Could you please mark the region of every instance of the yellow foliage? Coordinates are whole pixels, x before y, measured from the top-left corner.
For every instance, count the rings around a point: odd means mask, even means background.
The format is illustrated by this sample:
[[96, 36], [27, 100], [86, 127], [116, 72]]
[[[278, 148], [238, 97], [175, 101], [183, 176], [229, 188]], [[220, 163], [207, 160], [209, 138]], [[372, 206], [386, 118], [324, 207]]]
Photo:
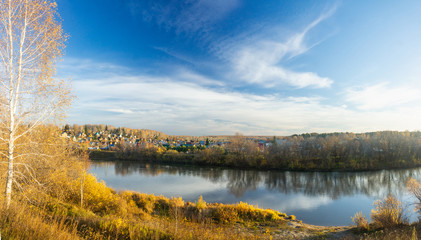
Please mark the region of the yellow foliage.
[[9, 210], [3, 209], [0, 205], [0, 214], [1, 216], [0, 221], [1, 237], [5, 239], [46, 239], [56, 240], [57, 239], [69, 240], [80, 239], [77, 233], [77, 229], [75, 225], [65, 223], [65, 218], [54, 219], [48, 218], [45, 212], [35, 212], [22, 203], [18, 206], [12, 205]]
[[166, 148], [164, 147], [158, 147], [157, 152], [159, 154], [165, 153], [166, 152]]
[[354, 224], [356, 224], [357, 229], [361, 231], [362, 230], [367, 230], [369, 229], [369, 225], [367, 220], [363, 214], [361, 213], [363, 212], [359, 212], [355, 214], [353, 218], [352, 216], [351, 218]]
[[373, 224], [377, 227], [384, 228], [399, 225], [404, 223], [404, 217], [403, 208], [401, 202], [391, 195], [388, 195], [383, 201], [377, 200], [374, 204], [377, 208], [371, 212], [371, 219], [373, 220]]
[[[86, 206], [95, 213], [104, 214], [109, 214], [118, 212], [120, 209], [121, 200], [118, 196], [112, 189], [107, 187], [104, 182], [98, 182], [96, 178], [93, 175], [89, 174], [85, 178], [83, 188], [84, 186], [84, 201], [86, 202]], [[80, 188], [80, 181], [77, 181], [79, 184], [78, 188]]]
[[179, 207], [183, 207], [185, 204], [185, 203], [182, 199], [181, 197], [171, 197], [170, 202], [173, 206]]
[[202, 196], [200, 196], [197, 201], [196, 204], [196, 208], [199, 210], [205, 209], [207, 207], [207, 203], [204, 201]]
[[415, 209], [416, 210], [420, 213], [421, 207], [421, 184], [416, 180], [412, 178], [410, 178], [407, 183], [407, 189], [418, 199], [418, 203], [417, 201]]

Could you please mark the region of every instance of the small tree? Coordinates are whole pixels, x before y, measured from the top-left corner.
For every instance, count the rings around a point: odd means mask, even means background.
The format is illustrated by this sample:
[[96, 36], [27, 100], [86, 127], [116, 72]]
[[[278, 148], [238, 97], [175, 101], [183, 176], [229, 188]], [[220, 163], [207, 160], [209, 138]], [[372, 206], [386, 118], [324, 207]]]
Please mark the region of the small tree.
[[369, 224], [366, 218], [364, 217], [366, 216], [361, 213], [363, 212], [359, 212], [355, 214], [354, 217], [351, 217], [352, 220], [356, 226], [358, 230], [363, 231], [368, 230], [369, 228]]
[[417, 204], [416, 202], [415, 210], [419, 213], [421, 213], [421, 184], [416, 180], [412, 178], [410, 178], [407, 183], [407, 188], [418, 200]]
[[32, 143], [21, 140], [36, 130], [41, 124], [53, 121], [63, 116], [64, 108], [69, 104], [71, 99], [69, 89], [64, 81], [54, 79], [55, 70], [54, 64], [61, 55], [66, 37], [64, 35], [60, 24], [57, 20], [56, 4], [45, 0], [0, 0], [0, 93], [1, 97], [0, 108], [0, 144], [5, 147], [1, 149], [0, 155], [7, 160], [7, 176], [5, 193], [6, 207], [10, 205], [15, 172], [14, 168], [15, 162], [30, 157], [30, 152], [23, 151], [21, 147]]
[[384, 228], [400, 225], [406, 222], [406, 218], [404, 214], [404, 210], [401, 203], [398, 199], [392, 195], [388, 195], [383, 201], [377, 200], [374, 204], [377, 208], [371, 212], [371, 219], [373, 220], [373, 224], [377, 227]]

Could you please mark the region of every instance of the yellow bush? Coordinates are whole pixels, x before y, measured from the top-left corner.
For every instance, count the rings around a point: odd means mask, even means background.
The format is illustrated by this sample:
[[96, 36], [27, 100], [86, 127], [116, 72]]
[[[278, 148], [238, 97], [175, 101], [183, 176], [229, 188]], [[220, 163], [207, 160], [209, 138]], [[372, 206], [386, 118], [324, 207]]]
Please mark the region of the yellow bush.
[[73, 179], [69, 177], [66, 171], [57, 170], [53, 172], [50, 176], [50, 180], [47, 193], [53, 197], [57, 198], [63, 201], [72, 201], [74, 202], [80, 200], [80, 182], [75, 178]]
[[231, 224], [236, 223], [238, 220], [238, 215], [236, 210], [235, 212], [234, 206], [230, 205], [216, 204], [212, 213], [212, 217], [214, 221], [218, 222], [216, 223]]
[[153, 213], [155, 206], [156, 198], [153, 194], [149, 194], [133, 193], [132, 198], [135, 203], [137, 207], [141, 209], [147, 213]]
[[367, 230], [369, 229], [369, 225], [367, 220], [363, 214], [361, 213], [363, 212], [359, 212], [355, 214], [354, 217], [351, 217], [354, 224], [356, 224], [357, 229], [361, 231], [363, 230]]
[[174, 207], [184, 207], [185, 203], [182, 199], [181, 197], [171, 197], [170, 202], [170, 204]]
[[196, 208], [199, 210], [205, 209], [207, 207], [207, 203], [204, 201], [202, 196], [200, 196], [197, 201], [196, 204]]
[[173, 197], [169, 199], [162, 196], [156, 196], [152, 194], [147, 194], [128, 192], [124, 192], [120, 195], [127, 200], [125, 201], [133, 202], [136, 207], [149, 214], [155, 213], [162, 216], [168, 216], [173, 215], [177, 207], [177, 212], [181, 212], [181, 208], [183, 208], [185, 204], [181, 197]]
[[417, 213], [421, 213], [421, 184], [416, 180], [412, 178], [410, 178], [407, 183], [407, 188], [418, 200], [418, 202], [416, 204], [415, 210], [419, 212]]
[[158, 154], [162, 154], [166, 152], [168, 150], [164, 147], [158, 147], [157, 152]]
[[283, 220], [283, 217], [286, 217], [286, 214], [282, 214], [277, 211], [269, 209], [261, 209], [257, 208], [250, 204], [242, 202], [241, 202], [234, 205], [233, 210], [233, 211], [237, 212], [238, 216], [239, 219], [247, 221], [247, 220], [263, 222], [266, 221], [274, 221]]
[[120, 205], [122, 202], [120, 198], [116, 195], [112, 189], [107, 187], [104, 182], [98, 182], [96, 178], [93, 175], [89, 174], [85, 177], [83, 188], [84, 196], [84, 206], [86, 207], [95, 213], [104, 214], [109, 214], [118, 212], [120, 209]]
[[377, 208], [371, 212], [371, 218], [373, 221], [373, 223], [376, 227], [385, 228], [402, 224], [404, 223], [404, 215], [403, 208], [401, 202], [397, 200], [394, 196], [388, 195], [383, 201], [377, 200], [374, 204]]

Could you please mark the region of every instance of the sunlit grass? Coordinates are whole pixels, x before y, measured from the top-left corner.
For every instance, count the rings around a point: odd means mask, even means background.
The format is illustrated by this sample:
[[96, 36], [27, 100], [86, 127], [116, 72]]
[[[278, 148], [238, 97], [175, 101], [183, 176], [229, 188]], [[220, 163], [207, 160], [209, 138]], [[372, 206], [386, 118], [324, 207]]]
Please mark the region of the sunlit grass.
[[127, 191], [117, 193], [106, 186], [103, 182], [98, 182], [92, 174], [85, 176], [83, 196], [84, 201], [82, 207], [80, 203], [80, 179], [61, 181], [64, 175], [56, 178], [58, 184], [66, 194], [57, 196], [44, 191], [32, 192], [37, 195], [29, 202], [18, 194], [16, 198], [16, 205], [9, 210], [1, 209], [0, 229], [3, 239], [145, 239], [267, 239], [270, 234], [267, 230], [261, 230], [260, 224], [267, 226], [284, 226], [286, 222], [294, 217], [269, 209], [260, 209], [252, 205], [242, 202], [235, 204], [208, 203], [201, 197], [195, 202], [187, 202], [180, 198], [171, 198]]

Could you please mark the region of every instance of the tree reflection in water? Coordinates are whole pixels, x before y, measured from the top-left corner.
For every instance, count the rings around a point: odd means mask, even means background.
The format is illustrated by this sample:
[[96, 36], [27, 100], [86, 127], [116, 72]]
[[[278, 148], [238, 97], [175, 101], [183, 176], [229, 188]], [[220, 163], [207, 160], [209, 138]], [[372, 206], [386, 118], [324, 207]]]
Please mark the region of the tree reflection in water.
[[308, 196], [327, 196], [332, 199], [337, 199], [344, 196], [351, 196], [360, 194], [372, 197], [383, 197], [390, 193], [394, 194], [398, 196], [404, 194], [406, 181], [410, 177], [418, 179], [421, 173], [421, 168], [398, 170], [390, 170], [363, 172], [302, 172], [280, 171], [267, 171], [239, 170], [189, 166], [174, 166], [147, 164], [135, 162], [113, 162], [95, 163], [99, 166], [109, 166], [114, 165], [115, 173], [123, 176], [137, 174], [148, 176], [157, 176], [162, 174], [186, 176], [200, 177], [214, 183], [226, 183], [226, 187], [232, 195], [238, 198], [242, 196], [247, 192], [256, 190], [261, 185], [271, 191], [275, 191], [286, 194], [295, 193], [299, 193]]

